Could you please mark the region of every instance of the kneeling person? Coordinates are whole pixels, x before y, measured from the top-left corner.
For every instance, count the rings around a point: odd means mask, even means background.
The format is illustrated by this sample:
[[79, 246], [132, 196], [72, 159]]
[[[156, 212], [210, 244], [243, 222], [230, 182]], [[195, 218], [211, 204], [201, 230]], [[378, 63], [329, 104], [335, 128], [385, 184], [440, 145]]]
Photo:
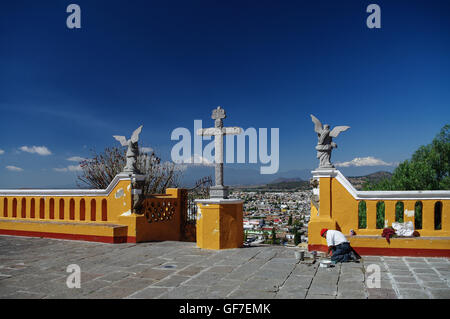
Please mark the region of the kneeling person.
[[331, 251], [333, 251], [331, 258], [331, 261], [334, 263], [354, 261], [359, 260], [351, 247], [349, 242], [344, 235], [344, 234], [339, 231], [335, 230], [321, 229], [321, 237], [326, 238], [328, 248], [327, 255], [328, 257]]

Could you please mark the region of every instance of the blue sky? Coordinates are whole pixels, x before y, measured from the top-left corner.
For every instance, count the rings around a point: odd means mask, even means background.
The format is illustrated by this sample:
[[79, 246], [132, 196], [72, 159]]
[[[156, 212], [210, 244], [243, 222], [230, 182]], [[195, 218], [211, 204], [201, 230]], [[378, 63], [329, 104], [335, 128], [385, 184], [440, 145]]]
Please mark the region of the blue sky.
[[[317, 141], [309, 114], [314, 113], [324, 124], [352, 126], [335, 140], [340, 147], [333, 153], [332, 162], [349, 162], [356, 158], [374, 157], [387, 163], [395, 163], [408, 159], [420, 145], [429, 143], [450, 118], [450, 3], [446, 1], [365, 1], [357, 0], [335, 1], [152, 1], [19, 1], [2, 2], [0, 6], [0, 188], [74, 186], [76, 173], [69, 170], [69, 165], [78, 165], [68, 158], [90, 156], [90, 149], [100, 150], [118, 144], [111, 135], [128, 135], [141, 124], [145, 126], [141, 135], [142, 145], [154, 148], [164, 159], [169, 160], [171, 148], [176, 142], [170, 140], [171, 131], [181, 126], [193, 130], [193, 121], [200, 118], [207, 127], [212, 126], [211, 110], [221, 104], [228, 113], [225, 126], [280, 128], [280, 172], [313, 168], [317, 166], [314, 147]], [[81, 29], [68, 29], [66, 8], [71, 2], [81, 6]], [[381, 29], [368, 29], [366, 8], [372, 2], [381, 6]], [[42, 152], [32, 146], [45, 147], [50, 153]]]

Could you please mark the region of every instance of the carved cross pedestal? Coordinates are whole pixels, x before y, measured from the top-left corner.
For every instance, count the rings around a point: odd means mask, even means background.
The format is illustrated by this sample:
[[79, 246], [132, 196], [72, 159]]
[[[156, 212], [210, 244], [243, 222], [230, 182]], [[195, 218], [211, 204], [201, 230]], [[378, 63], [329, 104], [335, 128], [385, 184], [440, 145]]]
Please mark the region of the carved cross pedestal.
[[229, 192], [228, 187], [224, 186], [223, 177], [223, 139], [224, 135], [236, 135], [242, 133], [242, 129], [238, 127], [223, 127], [223, 119], [226, 118], [225, 109], [224, 111], [220, 106], [213, 110], [211, 118], [215, 120], [215, 124], [214, 128], [199, 129], [197, 132], [197, 135], [206, 136], [214, 136], [215, 146], [215, 186], [210, 188], [210, 198], [228, 198]]

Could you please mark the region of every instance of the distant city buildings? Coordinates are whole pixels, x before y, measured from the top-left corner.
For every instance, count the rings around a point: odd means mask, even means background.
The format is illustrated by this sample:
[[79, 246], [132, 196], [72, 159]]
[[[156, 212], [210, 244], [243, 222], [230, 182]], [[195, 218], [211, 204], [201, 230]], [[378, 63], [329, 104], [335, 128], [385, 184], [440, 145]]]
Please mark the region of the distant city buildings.
[[[259, 239], [266, 243], [283, 244], [294, 244], [295, 237], [295, 233], [299, 232], [302, 242], [307, 241], [307, 227], [310, 216], [310, 201], [311, 191], [283, 192], [251, 191], [232, 191], [232, 197], [244, 200], [244, 231], [248, 241]], [[272, 236], [274, 232], [277, 240], [274, 242]]]

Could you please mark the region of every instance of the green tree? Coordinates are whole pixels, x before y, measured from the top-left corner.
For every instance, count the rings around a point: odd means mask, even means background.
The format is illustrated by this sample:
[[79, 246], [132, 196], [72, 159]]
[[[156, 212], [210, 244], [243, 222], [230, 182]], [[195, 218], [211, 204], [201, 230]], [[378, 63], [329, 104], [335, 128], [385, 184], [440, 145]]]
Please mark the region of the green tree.
[[361, 229], [365, 229], [367, 226], [367, 210], [366, 203], [363, 199], [363, 201], [360, 201], [358, 205], [358, 228]]
[[291, 226], [292, 224], [293, 218], [292, 220], [292, 215], [290, 215], [288, 221], [288, 225]]
[[446, 124], [429, 145], [422, 146], [413, 154], [411, 159], [403, 162], [395, 169], [392, 176], [377, 183], [367, 183], [364, 187], [365, 190], [450, 190], [450, 125]]
[[385, 226], [385, 205], [384, 201], [378, 201], [376, 207], [376, 228], [379, 229], [383, 229]]
[[272, 244], [276, 244], [276, 231], [274, 226], [272, 229], [272, 235], [271, 233], [272, 237]]
[[401, 223], [405, 222], [404, 221], [404, 206], [403, 202], [400, 201], [396, 203], [395, 210], [395, 221]]
[[294, 237], [294, 244], [297, 245], [301, 243], [301, 233], [298, 231], [296, 231]]

